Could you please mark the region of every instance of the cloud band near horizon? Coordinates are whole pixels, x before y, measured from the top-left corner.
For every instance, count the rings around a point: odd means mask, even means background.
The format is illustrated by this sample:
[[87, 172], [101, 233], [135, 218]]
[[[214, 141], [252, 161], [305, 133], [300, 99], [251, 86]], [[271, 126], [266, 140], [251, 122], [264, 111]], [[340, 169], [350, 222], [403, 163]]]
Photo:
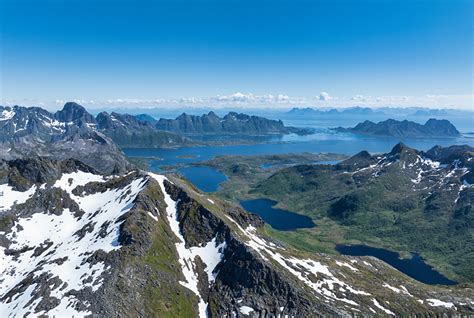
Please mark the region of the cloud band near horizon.
[[422, 96], [371, 96], [359, 94], [347, 97], [339, 96], [332, 96], [326, 92], [322, 92], [316, 96], [310, 97], [303, 97], [289, 96], [285, 94], [271, 94], [261, 95], [237, 92], [229, 95], [219, 95], [211, 97], [156, 98], [152, 99], [132, 98], [114, 98], [103, 100], [99, 100], [87, 98], [59, 98], [53, 101], [48, 101], [37, 99], [30, 99], [16, 100], [0, 98], [0, 105], [9, 106], [17, 105], [26, 106], [38, 106], [50, 109], [57, 109], [63, 106], [67, 101], [73, 101], [91, 109], [97, 108], [128, 107], [150, 108], [155, 107], [171, 108], [192, 107], [225, 108], [229, 107], [242, 108], [269, 108], [282, 109], [294, 107], [313, 107], [317, 108], [362, 106], [369, 107], [414, 107], [437, 108], [448, 108], [470, 110], [474, 110], [474, 95], [467, 94], [461, 95], [442, 95], [430, 94]]

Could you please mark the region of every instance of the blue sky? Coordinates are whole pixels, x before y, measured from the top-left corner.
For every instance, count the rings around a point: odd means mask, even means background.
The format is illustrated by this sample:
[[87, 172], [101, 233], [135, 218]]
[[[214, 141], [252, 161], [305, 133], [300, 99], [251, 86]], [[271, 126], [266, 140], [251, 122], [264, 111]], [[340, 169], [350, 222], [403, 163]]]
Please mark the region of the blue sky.
[[328, 1], [240, 1], [224, 0], [214, 1], [72, 0], [0, 0], [0, 60], [1, 66], [0, 97], [4, 103], [43, 103], [51, 107], [66, 100], [78, 100], [90, 106], [119, 105], [215, 105], [230, 104], [284, 107], [290, 104], [303, 104], [319, 106], [347, 106], [353, 104], [375, 106], [391, 105], [442, 106], [470, 108], [473, 104], [473, 1], [466, 0], [422, 1], [412, 0]]

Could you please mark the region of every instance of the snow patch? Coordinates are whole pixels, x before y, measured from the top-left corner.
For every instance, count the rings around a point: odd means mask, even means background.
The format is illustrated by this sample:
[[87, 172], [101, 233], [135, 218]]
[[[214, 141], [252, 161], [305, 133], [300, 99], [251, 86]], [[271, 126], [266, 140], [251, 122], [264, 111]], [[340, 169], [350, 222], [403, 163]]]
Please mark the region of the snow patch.
[[155, 220], [156, 221], [158, 221], [158, 217], [154, 215], [150, 212], [147, 212], [149, 216]]
[[349, 264], [344, 262], [336, 261], [336, 264], [340, 266], [344, 266], [355, 272], [356, 271], [358, 271], [358, 269]]
[[240, 312], [244, 315], [248, 315], [252, 312], [254, 312], [254, 309], [252, 307], [246, 306], [241, 306], [239, 309]]
[[80, 171], [71, 173], [63, 174], [60, 179], [55, 182], [54, 187], [60, 188], [67, 192], [68, 194], [72, 194], [72, 190], [79, 186], [83, 186], [90, 182], [104, 182], [104, 177], [100, 175], [96, 175], [88, 172]]
[[426, 299], [430, 306], [436, 307], [441, 306], [439, 307], [444, 307], [449, 309], [454, 307], [454, 309], [456, 308], [453, 303], [449, 302], [445, 302], [440, 300], [434, 299]]
[[391, 311], [382, 306], [376, 299], [372, 299], [373, 302], [375, 306], [379, 309], [383, 311], [387, 314], [395, 316], [395, 314]]
[[199, 316], [203, 318], [207, 316], [207, 304], [200, 293], [198, 286], [198, 274], [196, 266], [195, 259], [198, 256], [206, 266], [205, 271], [208, 277], [208, 283], [212, 284], [218, 274], [213, 271], [223, 258], [223, 252], [226, 247], [226, 241], [218, 244], [216, 236], [212, 240], [201, 246], [186, 248], [185, 244], [185, 240], [179, 228], [179, 222], [177, 218], [177, 202], [172, 199], [166, 191], [164, 184], [165, 177], [160, 175], [149, 173], [159, 184], [164, 195], [165, 202], [167, 206], [166, 213], [171, 228], [179, 241], [176, 245], [179, 258], [179, 262], [181, 266], [185, 281], [180, 281], [180, 284], [194, 292], [199, 298]]
[[5, 211], [10, 209], [15, 204], [21, 204], [27, 201], [36, 191], [36, 185], [34, 185], [29, 189], [23, 192], [19, 191], [15, 191], [12, 187], [7, 184], [0, 184], [0, 211]]
[[13, 110], [9, 109], [5, 109], [1, 112], [0, 117], [0, 121], [4, 121], [9, 120], [15, 116], [15, 112]]

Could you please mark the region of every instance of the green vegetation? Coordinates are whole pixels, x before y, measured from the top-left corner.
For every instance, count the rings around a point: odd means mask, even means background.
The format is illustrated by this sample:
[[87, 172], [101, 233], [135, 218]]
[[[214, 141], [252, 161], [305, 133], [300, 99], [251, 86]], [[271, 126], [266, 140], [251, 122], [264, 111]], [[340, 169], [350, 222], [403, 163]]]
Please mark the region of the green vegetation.
[[[153, 240], [152, 247], [145, 256], [136, 262], [150, 266], [152, 274], [149, 277], [144, 295], [146, 298], [144, 303], [145, 309], [149, 316], [153, 316], [159, 313], [161, 317], [191, 317], [196, 316], [195, 308], [196, 299], [186, 289], [176, 282], [182, 274], [177, 258], [174, 246], [170, 242], [170, 233], [168, 233], [168, 228], [165, 223], [160, 222], [153, 234]], [[176, 281], [171, 281], [162, 279], [167, 276], [174, 276]]]
[[[418, 252], [434, 267], [448, 276], [462, 282], [473, 282], [472, 260], [474, 259], [474, 241], [472, 233], [473, 215], [471, 204], [455, 209], [454, 203], [459, 185], [455, 191], [443, 190], [424, 200], [425, 192], [411, 191], [412, 185], [410, 179], [400, 173], [398, 168], [394, 168], [376, 178], [354, 181], [354, 176], [334, 169], [323, 170], [319, 167], [296, 167], [282, 170], [256, 186], [252, 191], [253, 195], [267, 197], [280, 202], [279, 206], [312, 217], [319, 226], [314, 229], [292, 233], [283, 233], [277, 236], [293, 245], [314, 251], [318, 251], [327, 246], [327, 242], [342, 243], [362, 243], [392, 249], [406, 254], [412, 251]], [[333, 232], [341, 234], [335, 236]]]
[[220, 185], [218, 193], [221, 197], [237, 202], [245, 198], [252, 198], [253, 196], [249, 193], [258, 183], [267, 178], [283, 167], [287, 167], [292, 165], [313, 163], [323, 161], [339, 161], [347, 158], [346, 156], [338, 154], [319, 154], [307, 153], [293, 154], [288, 154], [269, 155], [253, 156], [219, 156], [211, 160], [193, 164], [212, 167], [224, 173], [229, 179]]
[[[417, 190], [413, 190], [413, 173], [403, 169], [401, 162], [386, 167], [375, 178], [371, 171], [353, 174], [353, 167], [341, 165], [301, 165], [283, 168], [287, 164], [298, 162], [293, 155], [279, 155], [273, 161], [278, 165], [265, 170], [260, 165], [269, 163], [269, 156], [257, 156], [253, 157], [237, 156], [220, 157], [199, 164], [214, 167], [227, 175], [229, 179], [221, 185], [216, 195], [236, 203], [244, 199], [257, 198], [268, 198], [278, 202], [277, 207], [310, 216], [317, 225], [315, 228], [281, 232], [267, 226], [265, 230], [268, 234], [301, 250], [312, 252], [337, 253], [334, 249], [336, 244], [365, 244], [397, 251], [406, 257], [411, 252], [417, 252], [433, 267], [448, 277], [463, 283], [474, 283], [472, 264], [474, 257], [474, 240], [473, 236], [474, 214], [471, 204], [473, 195], [471, 189], [465, 190], [466, 194], [455, 203], [461, 183], [458, 177], [450, 181], [455, 186], [426, 190], [427, 184], [419, 184]], [[300, 163], [305, 161], [299, 158]]]
[[184, 280], [176, 252], [175, 243], [176, 238], [168, 225], [166, 218], [163, 214], [159, 214], [159, 223], [148, 216], [147, 207], [151, 205], [158, 206], [160, 211], [164, 211], [165, 207], [160, 205], [163, 197], [158, 185], [149, 187], [142, 193], [146, 201], [138, 204], [136, 213], [130, 214], [124, 226], [124, 231], [130, 235], [133, 242], [141, 242], [135, 245], [139, 250], [129, 251], [127, 256], [128, 268], [133, 268], [139, 273], [146, 273], [146, 284], [142, 293], [144, 310], [147, 317], [194, 317], [198, 315], [196, 311], [198, 299], [192, 292], [177, 282]]

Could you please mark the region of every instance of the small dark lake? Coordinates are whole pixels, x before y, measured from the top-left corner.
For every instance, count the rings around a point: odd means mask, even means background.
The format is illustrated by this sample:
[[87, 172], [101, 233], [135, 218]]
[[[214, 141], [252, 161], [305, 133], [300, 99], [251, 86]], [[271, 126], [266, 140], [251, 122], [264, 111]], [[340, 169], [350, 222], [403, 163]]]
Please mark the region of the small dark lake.
[[241, 206], [248, 211], [258, 215], [262, 217], [264, 221], [271, 225], [275, 229], [284, 231], [295, 230], [301, 228], [311, 228], [316, 226], [312, 219], [306, 216], [285, 210], [272, 207], [278, 202], [272, 200], [264, 199], [255, 199], [253, 200], [240, 201]]
[[373, 256], [389, 264], [398, 270], [414, 279], [423, 283], [432, 285], [436, 284], [445, 285], [454, 285], [458, 283], [447, 278], [440, 273], [436, 271], [429, 265], [417, 254], [412, 254], [412, 258], [406, 259], [402, 259], [398, 253], [384, 249], [372, 247], [364, 245], [337, 245], [335, 249], [343, 255], [360, 256]]
[[220, 172], [210, 167], [204, 166], [193, 166], [177, 169], [182, 174], [198, 188], [204, 192], [213, 192], [217, 190], [219, 186], [219, 184], [227, 180], [226, 176]]

